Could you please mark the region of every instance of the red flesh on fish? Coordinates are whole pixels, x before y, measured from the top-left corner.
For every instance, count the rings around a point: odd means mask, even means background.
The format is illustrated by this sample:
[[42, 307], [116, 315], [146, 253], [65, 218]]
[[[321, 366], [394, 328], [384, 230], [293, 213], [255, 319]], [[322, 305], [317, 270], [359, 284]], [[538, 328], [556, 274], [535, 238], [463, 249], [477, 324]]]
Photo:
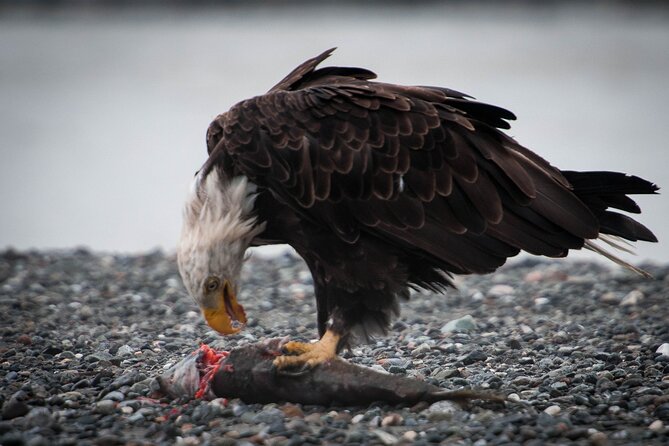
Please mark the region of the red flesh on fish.
[[217, 351], [205, 344], [201, 344], [199, 350], [202, 354], [200, 365], [201, 371], [201, 375], [199, 389], [195, 394], [195, 398], [203, 398], [206, 394], [209, 388], [211, 380], [213, 379], [221, 366], [222, 359], [227, 358], [230, 352], [225, 351]]

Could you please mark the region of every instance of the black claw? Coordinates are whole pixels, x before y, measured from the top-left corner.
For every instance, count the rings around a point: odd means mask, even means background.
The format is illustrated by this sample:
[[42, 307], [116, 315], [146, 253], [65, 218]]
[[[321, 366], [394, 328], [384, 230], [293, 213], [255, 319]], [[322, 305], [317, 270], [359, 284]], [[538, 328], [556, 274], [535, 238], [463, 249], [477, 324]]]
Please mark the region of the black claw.
[[310, 373], [312, 368], [306, 364], [302, 364], [300, 368], [278, 368], [274, 366], [276, 374], [280, 376], [295, 377], [301, 377]]

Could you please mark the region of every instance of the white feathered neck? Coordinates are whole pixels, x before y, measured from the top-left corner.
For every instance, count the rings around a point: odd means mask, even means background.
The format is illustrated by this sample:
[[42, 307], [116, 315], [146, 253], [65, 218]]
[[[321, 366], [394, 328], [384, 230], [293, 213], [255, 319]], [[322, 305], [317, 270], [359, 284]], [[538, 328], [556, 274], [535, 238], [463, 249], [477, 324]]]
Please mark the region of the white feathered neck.
[[246, 177], [237, 177], [230, 179], [221, 178], [216, 169], [212, 169], [204, 178], [196, 177], [191, 193], [184, 208], [182, 233], [177, 249], [177, 255], [180, 273], [189, 292], [197, 300], [201, 285], [208, 276], [215, 275], [236, 282], [244, 259], [244, 254], [254, 237], [264, 230], [264, 224], [257, 224], [257, 220], [252, 214], [255, 197], [256, 186], [248, 181]]

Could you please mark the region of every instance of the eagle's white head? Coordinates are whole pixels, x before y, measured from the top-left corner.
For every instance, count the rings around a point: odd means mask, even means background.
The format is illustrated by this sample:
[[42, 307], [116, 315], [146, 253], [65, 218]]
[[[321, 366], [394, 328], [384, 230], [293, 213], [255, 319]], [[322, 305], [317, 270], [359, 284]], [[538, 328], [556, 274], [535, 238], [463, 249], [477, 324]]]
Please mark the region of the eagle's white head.
[[239, 331], [246, 320], [243, 307], [237, 303], [237, 296], [240, 274], [246, 251], [254, 237], [264, 230], [264, 224], [258, 224], [256, 218], [252, 215], [256, 186], [243, 177], [229, 179], [221, 178], [214, 168], [204, 178], [198, 173], [184, 210], [184, 220], [180, 239], [177, 248], [178, 267], [185, 287], [200, 307], [208, 325], [220, 333], [229, 334]]

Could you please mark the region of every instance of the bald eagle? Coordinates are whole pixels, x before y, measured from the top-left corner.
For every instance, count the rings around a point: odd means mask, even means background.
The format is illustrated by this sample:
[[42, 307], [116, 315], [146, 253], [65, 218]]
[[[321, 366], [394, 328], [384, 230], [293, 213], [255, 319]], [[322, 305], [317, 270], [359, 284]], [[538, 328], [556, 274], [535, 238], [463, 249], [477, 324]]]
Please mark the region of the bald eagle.
[[289, 244], [307, 263], [313, 277], [320, 341], [313, 343], [290, 342], [275, 363], [276, 367], [313, 366], [333, 358], [344, 347], [378, 333], [385, 333], [392, 318], [398, 314], [400, 299], [407, 299], [411, 288], [441, 293], [451, 286], [452, 274], [491, 273], [521, 251], [549, 257], [565, 257], [570, 250], [588, 248], [642, 274], [594, 241], [598, 239], [620, 248], [619, 239], [657, 241], [650, 229], [611, 208], [638, 214], [641, 210], [627, 194], [653, 194], [658, 186], [638, 177], [614, 172], [580, 172], [559, 170], [503, 132], [516, 116], [503, 108], [478, 102], [468, 95], [447, 88], [397, 85], [373, 81], [375, 74], [362, 68], [316, 66], [330, 55], [333, 48], [301, 64], [264, 95], [245, 100], [215, 118], [205, 135], [209, 157], [196, 175], [192, 192], [185, 206], [183, 228], [177, 251], [179, 269], [186, 288], [201, 308], [208, 325], [222, 334], [236, 333], [247, 320], [243, 308], [237, 301], [240, 273], [247, 247], [268, 244]]

